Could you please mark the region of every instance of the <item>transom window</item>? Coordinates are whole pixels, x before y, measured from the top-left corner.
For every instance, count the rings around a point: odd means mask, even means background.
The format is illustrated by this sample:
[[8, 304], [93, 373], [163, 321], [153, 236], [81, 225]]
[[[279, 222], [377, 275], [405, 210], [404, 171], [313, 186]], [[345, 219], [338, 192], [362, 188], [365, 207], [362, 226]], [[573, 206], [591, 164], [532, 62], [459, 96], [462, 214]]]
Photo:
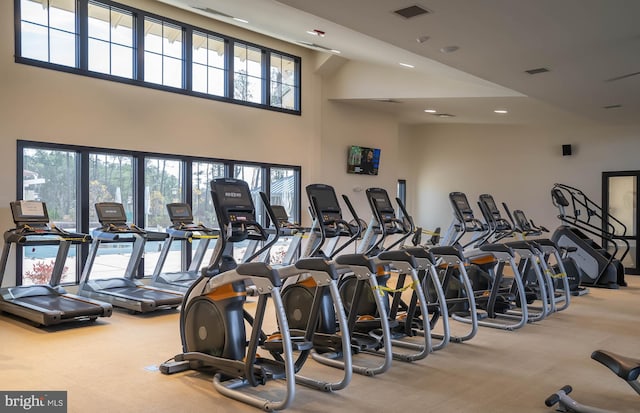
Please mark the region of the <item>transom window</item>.
[[16, 16], [16, 62], [141, 86], [294, 114], [301, 114], [300, 93], [301, 58], [186, 24], [107, 0], [14, 0]]

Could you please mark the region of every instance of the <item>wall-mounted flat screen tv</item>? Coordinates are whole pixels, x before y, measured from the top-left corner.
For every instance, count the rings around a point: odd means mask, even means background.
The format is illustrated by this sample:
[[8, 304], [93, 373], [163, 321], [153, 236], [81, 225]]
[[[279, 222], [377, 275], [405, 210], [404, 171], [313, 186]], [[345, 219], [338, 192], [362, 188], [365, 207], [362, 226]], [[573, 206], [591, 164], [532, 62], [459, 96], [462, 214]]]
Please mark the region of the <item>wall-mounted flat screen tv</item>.
[[350, 146], [348, 152], [347, 172], [355, 174], [374, 175], [378, 175], [380, 159], [380, 149], [357, 146]]

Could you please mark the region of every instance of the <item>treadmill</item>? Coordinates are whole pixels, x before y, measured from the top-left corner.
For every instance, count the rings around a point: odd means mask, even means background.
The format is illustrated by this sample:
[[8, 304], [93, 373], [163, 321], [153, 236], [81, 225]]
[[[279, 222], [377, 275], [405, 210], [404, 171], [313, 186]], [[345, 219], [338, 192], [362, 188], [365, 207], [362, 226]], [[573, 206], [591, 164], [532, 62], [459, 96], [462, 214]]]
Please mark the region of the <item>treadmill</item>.
[[[191, 208], [187, 203], [171, 203], [167, 205], [167, 210], [172, 224], [166, 231], [168, 236], [165, 240], [158, 260], [151, 279], [151, 285], [156, 287], [183, 292], [186, 292], [189, 287], [200, 275], [200, 268], [210, 243], [212, 239], [218, 240], [219, 236], [219, 230], [207, 227], [202, 224], [195, 224]], [[176, 272], [161, 272], [173, 243], [175, 240], [182, 241], [186, 241], [199, 240], [198, 245], [187, 270]]]
[[99, 317], [109, 317], [112, 313], [112, 305], [67, 293], [64, 288], [59, 285], [69, 250], [71, 245], [91, 242], [91, 238], [88, 234], [71, 233], [50, 225], [46, 204], [38, 201], [15, 201], [10, 203], [10, 207], [16, 227], [4, 233], [4, 245], [0, 262], [0, 286], [5, 274], [11, 247], [58, 245], [58, 249], [49, 284], [43, 284], [0, 288], [0, 310], [31, 321], [43, 326], [48, 326], [73, 321], [94, 321]]
[[[113, 202], [104, 202], [95, 204], [96, 211], [101, 227], [94, 229], [92, 233], [93, 239], [82, 275], [79, 287], [78, 294], [87, 297], [110, 303], [115, 307], [126, 309], [133, 313], [145, 313], [162, 309], [176, 309], [182, 302], [183, 294], [179, 292], [148, 286], [137, 280], [135, 274], [143, 254], [146, 241], [161, 241], [168, 237], [167, 233], [146, 231], [134, 225], [128, 225], [124, 208], [122, 204]], [[128, 243], [133, 243], [132, 252], [125, 273], [122, 277], [102, 279], [90, 279], [90, 274], [98, 252], [100, 245], [104, 243]]]

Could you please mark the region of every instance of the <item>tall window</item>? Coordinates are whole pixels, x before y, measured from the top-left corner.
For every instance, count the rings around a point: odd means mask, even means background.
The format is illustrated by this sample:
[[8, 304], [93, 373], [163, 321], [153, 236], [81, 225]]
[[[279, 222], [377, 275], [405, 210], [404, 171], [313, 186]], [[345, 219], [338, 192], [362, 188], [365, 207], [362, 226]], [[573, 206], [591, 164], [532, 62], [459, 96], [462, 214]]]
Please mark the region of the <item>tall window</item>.
[[234, 61], [233, 65], [234, 69], [234, 99], [255, 103], [262, 103], [262, 53], [260, 49], [240, 43], [235, 43], [234, 48]]
[[145, 18], [144, 27], [145, 27], [144, 48], [145, 52], [144, 65], [144, 81], [179, 88], [183, 86], [183, 31], [181, 27], [176, 25], [150, 18]]
[[133, 18], [132, 13], [91, 1], [88, 6], [88, 70], [131, 79], [133, 75], [133, 62], [135, 50], [133, 46]]
[[[134, 180], [133, 157], [128, 155], [101, 153], [90, 153], [89, 158], [89, 229], [100, 228], [95, 208], [95, 204], [99, 202], [117, 202], [123, 204], [129, 223], [133, 222], [134, 216]], [[92, 269], [92, 278], [103, 278], [122, 277], [127, 267], [127, 263], [131, 253], [132, 243], [108, 243], [101, 245]]]
[[271, 81], [270, 86], [270, 105], [276, 107], [291, 109], [296, 107], [296, 100], [298, 95], [297, 90], [298, 81], [296, 77], [297, 73], [295, 60], [293, 58], [274, 53], [270, 54], [270, 77]]
[[[62, 150], [28, 149], [23, 152], [23, 177], [22, 184], [23, 200], [39, 200], [45, 202], [51, 223], [61, 229], [71, 232], [75, 232], [77, 227], [77, 191], [75, 179], [77, 168], [77, 153]], [[49, 283], [58, 246], [42, 246], [34, 245], [23, 249], [22, 254], [23, 285]], [[78, 267], [76, 263], [77, 247], [71, 246], [61, 280], [63, 282], [72, 282], [76, 279]]]
[[225, 41], [218, 37], [196, 32], [194, 32], [192, 42], [193, 46], [192, 59], [193, 63], [192, 68], [192, 91], [221, 96], [225, 96], [225, 81], [226, 77], [225, 60]]
[[21, 35], [21, 56], [23, 57], [56, 64], [73, 67], [77, 66], [76, 51], [77, 30], [76, 25], [76, 2], [72, 0], [20, 0]]

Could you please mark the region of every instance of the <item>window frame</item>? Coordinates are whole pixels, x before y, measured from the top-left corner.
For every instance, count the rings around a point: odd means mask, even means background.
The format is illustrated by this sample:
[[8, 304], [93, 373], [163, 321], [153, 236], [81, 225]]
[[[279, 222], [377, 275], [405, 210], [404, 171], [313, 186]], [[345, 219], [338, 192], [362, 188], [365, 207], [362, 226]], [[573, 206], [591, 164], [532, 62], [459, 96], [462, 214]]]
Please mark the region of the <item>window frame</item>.
[[[76, 65], [72, 67], [43, 61], [22, 56], [21, 11], [20, 0], [14, 0], [15, 63], [23, 64], [142, 87], [240, 105], [300, 116], [302, 112], [302, 62], [301, 57], [216, 32], [202, 27], [195, 26], [109, 0], [77, 0], [76, 22]], [[132, 71], [133, 75], [131, 79], [114, 75], [88, 70], [88, 7], [89, 1], [131, 13], [134, 21], [134, 28], [133, 42], [134, 54]], [[183, 32], [182, 87], [173, 87], [144, 81], [144, 19], [151, 19], [181, 27]], [[192, 44], [194, 31], [223, 39], [227, 47], [225, 55], [224, 81], [224, 96], [192, 91]], [[261, 71], [262, 71], [261, 86], [262, 95], [260, 103], [247, 101], [234, 98], [233, 79], [233, 50], [235, 43], [260, 50], [262, 54]], [[271, 105], [270, 70], [271, 53], [293, 59], [296, 68], [294, 110]]]
[[[297, 216], [301, 214], [300, 194], [302, 189], [301, 185], [302, 170], [301, 166], [206, 157], [108, 148], [23, 140], [17, 140], [16, 184], [16, 199], [20, 200], [23, 196], [23, 185], [24, 153], [25, 149], [53, 150], [73, 152], [77, 154], [76, 176], [74, 180], [76, 187], [76, 222], [79, 233], [90, 233], [92, 229], [89, 225], [89, 211], [93, 206], [89, 204], [89, 159], [91, 155], [96, 153], [109, 155], [132, 156], [133, 180], [133, 191], [132, 195], [134, 216], [131, 222], [144, 228], [145, 206], [145, 161], [150, 158], [157, 159], [175, 160], [181, 163], [183, 192], [181, 196], [185, 202], [192, 206], [193, 195], [192, 168], [194, 162], [225, 164], [225, 177], [232, 176], [236, 165], [261, 168], [262, 189], [266, 194], [270, 194], [270, 180], [265, 177], [271, 176], [271, 168], [294, 170], [296, 182], [294, 189], [295, 208]], [[79, 245], [75, 283], [78, 283], [89, 252], [89, 245]], [[22, 265], [22, 253], [19, 247], [16, 254], [16, 285], [22, 285], [23, 270]], [[185, 270], [190, 263], [191, 255], [191, 248], [183, 249], [182, 262]], [[138, 275], [150, 276], [144, 273], [144, 262], [140, 263]], [[268, 223], [262, 222], [263, 226]]]

